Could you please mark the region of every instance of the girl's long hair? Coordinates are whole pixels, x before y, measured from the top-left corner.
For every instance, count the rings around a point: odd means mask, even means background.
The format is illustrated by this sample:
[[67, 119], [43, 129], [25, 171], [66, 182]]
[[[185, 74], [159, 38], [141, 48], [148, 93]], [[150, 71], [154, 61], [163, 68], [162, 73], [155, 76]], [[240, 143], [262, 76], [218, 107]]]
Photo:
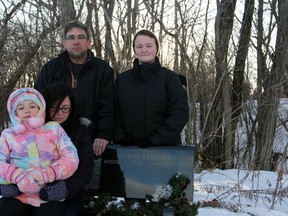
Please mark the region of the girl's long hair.
[[42, 93], [42, 94], [46, 102], [46, 116], [45, 120], [46, 122], [51, 121], [54, 116], [50, 116], [49, 110], [56, 105], [56, 109], [57, 111], [60, 107], [60, 106], [64, 99], [68, 96], [70, 100], [71, 104], [71, 110], [68, 117], [66, 121], [61, 124], [61, 125], [67, 133], [67, 130], [72, 128], [76, 126], [79, 122], [80, 115], [77, 109], [76, 102], [72, 91], [70, 87], [63, 83], [59, 82], [49, 85]]

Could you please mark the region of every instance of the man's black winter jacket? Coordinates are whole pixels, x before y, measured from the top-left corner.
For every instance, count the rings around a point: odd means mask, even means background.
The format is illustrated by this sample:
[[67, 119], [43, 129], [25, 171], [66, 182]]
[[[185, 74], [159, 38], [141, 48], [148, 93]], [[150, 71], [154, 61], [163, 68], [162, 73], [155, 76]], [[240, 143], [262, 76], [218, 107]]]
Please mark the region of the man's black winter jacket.
[[[88, 50], [89, 56], [87, 61], [76, 74], [77, 83], [77, 87], [72, 89], [81, 117], [87, 118], [92, 121], [91, 125], [89, 127], [92, 139], [101, 138], [111, 141], [114, 124], [114, 116], [113, 90], [114, 74], [113, 70], [108, 63], [101, 59], [94, 56], [92, 52]], [[64, 51], [57, 57], [51, 60], [44, 65], [35, 84], [35, 88], [40, 91], [44, 90], [49, 84], [56, 82], [63, 82], [72, 87], [72, 79], [71, 72], [73, 71], [72, 64], [69, 58], [68, 52]]]

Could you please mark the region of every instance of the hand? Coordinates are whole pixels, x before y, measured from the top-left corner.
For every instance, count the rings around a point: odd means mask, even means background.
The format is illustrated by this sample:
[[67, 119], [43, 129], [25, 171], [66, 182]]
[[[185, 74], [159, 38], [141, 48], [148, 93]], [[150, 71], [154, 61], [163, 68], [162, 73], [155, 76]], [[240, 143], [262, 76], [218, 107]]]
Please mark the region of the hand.
[[65, 183], [66, 182], [61, 180], [59, 181], [55, 181], [51, 183], [46, 184], [46, 186], [41, 189], [39, 194], [40, 198], [41, 199], [45, 201], [60, 201], [64, 199], [68, 196], [68, 192], [67, 187]]
[[39, 192], [40, 191], [40, 187], [36, 182], [31, 176], [28, 175], [30, 174], [26, 174], [17, 184], [18, 187], [21, 192], [25, 192], [34, 194], [35, 193]]
[[29, 171], [28, 175], [32, 177], [38, 184], [42, 184], [52, 182], [59, 179], [61, 177], [57, 176], [57, 172], [55, 170], [52, 166], [50, 166], [46, 168], [34, 168], [30, 171]]
[[12, 165], [10, 166], [9, 166], [5, 174], [6, 179], [11, 182], [17, 185], [20, 191], [23, 192], [35, 193], [40, 191], [40, 186], [36, 183], [32, 177], [28, 175], [28, 172], [21, 168], [18, 168]]
[[107, 140], [99, 138], [96, 138], [94, 141], [93, 145], [93, 149], [94, 153], [96, 156], [100, 156], [105, 150], [107, 145], [108, 145], [109, 142]]
[[5, 173], [5, 176], [6, 180], [11, 182], [15, 184], [17, 184], [27, 173], [24, 169], [15, 167], [16, 166], [10, 165], [7, 169]]
[[27, 170], [29, 175], [40, 185], [41, 185], [45, 184], [44, 179], [42, 175], [42, 169], [40, 168], [36, 169], [38, 168], [32, 168], [34, 169]]

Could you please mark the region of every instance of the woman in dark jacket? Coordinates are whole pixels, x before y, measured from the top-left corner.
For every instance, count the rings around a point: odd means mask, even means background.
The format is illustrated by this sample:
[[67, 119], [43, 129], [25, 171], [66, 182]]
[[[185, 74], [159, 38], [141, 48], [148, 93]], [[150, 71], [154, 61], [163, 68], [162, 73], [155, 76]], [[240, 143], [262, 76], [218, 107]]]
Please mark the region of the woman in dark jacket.
[[46, 102], [46, 121], [49, 121], [53, 120], [59, 122], [73, 142], [77, 149], [80, 162], [77, 171], [71, 177], [63, 181], [54, 182], [50, 185], [46, 186], [46, 193], [39, 194], [41, 199], [52, 201], [58, 201], [64, 199], [67, 204], [67, 209], [66, 216], [76, 216], [81, 214], [83, 203], [83, 190], [85, 185], [88, 184], [92, 176], [94, 161], [92, 143], [87, 126], [89, 125], [89, 120], [80, 118], [79, 114], [76, 109], [75, 100], [71, 89], [66, 85], [62, 83], [54, 83], [49, 86], [42, 92]]
[[114, 143], [125, 145], [135, 145], [142, 147], [168, 145], [181, 145], [181, 139], [180, 134], [188, 120], [189, 112], [187, 93], [183, 87], [178, 75], [169, 69], [162, 67], [157, 56], [159, 49], [159, 43], [156, 37], [151, 31], [145, 30], [138, 31], [133, 40], [133, 49], [137, 57], [133, 63], [133, 68], [118, 75], [114, 86], [115, 106], [116, 124], [114, 138]]

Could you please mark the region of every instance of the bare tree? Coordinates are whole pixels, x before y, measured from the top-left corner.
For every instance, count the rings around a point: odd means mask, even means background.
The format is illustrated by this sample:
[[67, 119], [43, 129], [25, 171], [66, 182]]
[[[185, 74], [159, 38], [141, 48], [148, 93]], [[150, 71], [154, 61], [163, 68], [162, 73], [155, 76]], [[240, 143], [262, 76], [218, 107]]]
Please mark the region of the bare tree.
[[117, 65], [115, 64], [116, 60], [113, 48], [112, 41], [112, 31], [113, 25], [112, 25], [114, 6], [115, 8], [115, 1], [113, 0], [103, 0], [103, 4], [102, 5], [104, 12], [104, 17], [106, 30], [105, 39], [105, 54], [104, 56], [105, 60], [110, 61], [111, 62], [114, 69], [114, 70], [118, 71], [120, 69], [116, 68]]
[[245, 6], [242, 23], [240, 32], [240, 36], [235, 63], [233, 74], [232, 91], [232, 98], [231, 102], [232, 108], [232, 119], [231, 144], [228, 145], [232, 148], [226, 150], [227, 154], [225, 160], [227, 161], [231, 161], [230, 168], [234, 167], [233, 160], [235, 153], [235, 131], [237, 130], [237, 126], [239, 121], [240, 114], [242, 113], [242, 108], [244, 101], [248, 98], [243, 98], [245, 95], [245, 75], [244, 77], [245, 71], [245, 63], [247, 59], [248, 51], [249, 46], [251, 38], [250, 39], [251, 33], [252, 22], [254, 11], [254, 4], [255, 4], [254, 0], [249, 0], [245, 2]]
[[232, 147], [231, 145], [232, 135], [231, 137], [232, 125], [231, 88], [230, 84], [228, 66], [227, 60], [229, 43], [232, 32], [234, 13], [236, 4], [236, 0], [224, 0], [217, 4], [217, 14], [215, 24], [215, 41], [216, 73], [216, 79], [215, 96], [212, 101], [211, 110], [208, 117], [208, 122], [207, 127], [203, 130], [205, 131], [203, 143], [205, 157], [212, 166], [216, 165], [221, 166], [222, 162], [224, 161], [222, 167], [230, 167], [231, 162], [224, 159], [231, 159], [230, 151]]
[[74, 6], [74, 1], [72, 0], [60, 0], [59, 3], [59, 9], [61, 13], [60, 16], [60, 20], [61, 26], [65, 26], [65, 24], [76, 19], [76, 12]]
[[[33, 76], [28, 76], [30, 75], [27, 71], [28, 68], [34, 68], [31, 60], [35, 57], [42, 43], [42, 40], [47, 36], [48, 32], [55, 30], [55, 25], [42, 28], [39, 34], [35, 40], [32, 36], [36, 32], [32, 29], [29, 29], [25, 24], [25, 22], [21, 22], [20, 20], [12, 26], [8, 24], [11, 20], [14, 14], [20, 11], [24, 12], [25, 8], [24, 5], [27, 1], [23, 1], [14, 6], [10, 12], [7, 11], [6, 17], [4, 21], [3, 29], [1, 31], [2, 38], [1, 42], [2, 46], [3, 54], [1, 58], [0, 68], [2, 71], [6, 71], [6, 73], [1, 73], [1, 79], [4, 83], [1, 84], [0, 104], [0, 109], [1, 111], [0, 116], [1, 128], [7, 126], [7, 122], [8, 120], [6, 110], [6, 102], [9, 95], [25, 74], [28, 74], [26, 80], [30, 78], [36, 78]], [[29, 85], [24, 79], [22, 85]], [[12, 46], [16, 44], [16, 48]]]
[[[138, 29], [145, 28], [152, 30], [158, 37], [161, 45], [160, 58], [162, 65], [170, 68], [187, 78], [187, 93], [189, 98], [190, 116], [185, 132], [185, 143], [196, 145], [196, 159], [199, 153], [203, 153], [201, 159], [205, 166], [226, 168], [233, 167], [233, 162], [239, 166], [248, 164], [240, 158], [244, 158], [251, 162], [256, 159], [256, 167], [269, 169], [269, 159], [264, 166], [263, 160], [272, 156], [273, 146], [273, 141], [275, 134], [277, 107], [281, 86], [287, 93], [287, 70], [284, 63], [286, 44], [285, 36], [286, 2], [272, 0], [268, 2], [261, 0], [255, 5], [253, 0], [244, 1], [237, 2], [241, 7], [236, 8], [243, 10], [243, 19], [238, 19], [238, 9], [235, 13], [236, 0], [225, 0], [217, 1], [217, 8], [213, 6], [214, 1], [186, 1], [182, 0], [168, 1], [152, 0], [154, 1], [130, 0], [125, 2], [118, 0], [109, 1], [103, 0], [58, 1], [54, 0], [38, 1], [28, 1], [24, 0], [17, 2], [10, 0], [5, 1], [0, 0], [0, 52], [0, 70], [6, 72], [0, 74], [0, 86], [2, 90], [0, 94], [1, 128], [7, 127], [8, 122], [6, 107], [6, 100], [13, 88], [23, 86], [32, 86], [42, 65], [62, 50], [62, 30], [65, 23], [75, 19], [84, 22], [89, 27], [93, 41], [91, 49], [98, 57], [105, 58], [115, 70], [116, 73], [120, 73], [130, 67], [134, 58], [132, 46], [132, 39]], [[257, 72], [257, 88], [254, 96], [247, 93], [247, 86], [252, 85], [249, 80], [252, 70]], [[245, 124], [247, 131], [247, 138], [245, 146], [240, 142], [236, 130], [240, 123]], [[255, 105], [249, 99], [257, 98], [258, 107], [256, 117], [252, 111]], [[277, 38], [277, 47], [273, 42], [273, 35], [278, 27]], [[252, 15], [257, 18], [256, 27], [252, 25]], [[257, 58], [252, 59], [247, 57], [257, 52]], [[257, 10], [257, 14], [253, 12], [254, 6]], [[213, 22], [215, 27], [210, 28]], [[256, 149], [256, 158], [253, 157]], [[279, 78], [282, 72], [282, 79]]]
[[[258, 114], [257, 116], [258, 124], [256, 140], [256, 155], [255, 162], [256, 168], [267, 170], [271, 170], [272, 164], [272, 160], [273, 142], [275, 134], [276, 124], [276, 120], [281, 89], [283, 77], [283, 73], [287, 73], [288, 44], [288, 37], [287, 33], [288, 25], [287, 21], [288, 17], [288, 2], [277, 0], [278, 6], [278, 15], [276, 19], [278, 25], [275, 52], [273, 60], [273, 65], [270, 72], [265, 79], [265, 83], [266, 87], [263, 93], [263, 99], [258, 106]], [[274, 6], [277, 4], [273, 4]]]

